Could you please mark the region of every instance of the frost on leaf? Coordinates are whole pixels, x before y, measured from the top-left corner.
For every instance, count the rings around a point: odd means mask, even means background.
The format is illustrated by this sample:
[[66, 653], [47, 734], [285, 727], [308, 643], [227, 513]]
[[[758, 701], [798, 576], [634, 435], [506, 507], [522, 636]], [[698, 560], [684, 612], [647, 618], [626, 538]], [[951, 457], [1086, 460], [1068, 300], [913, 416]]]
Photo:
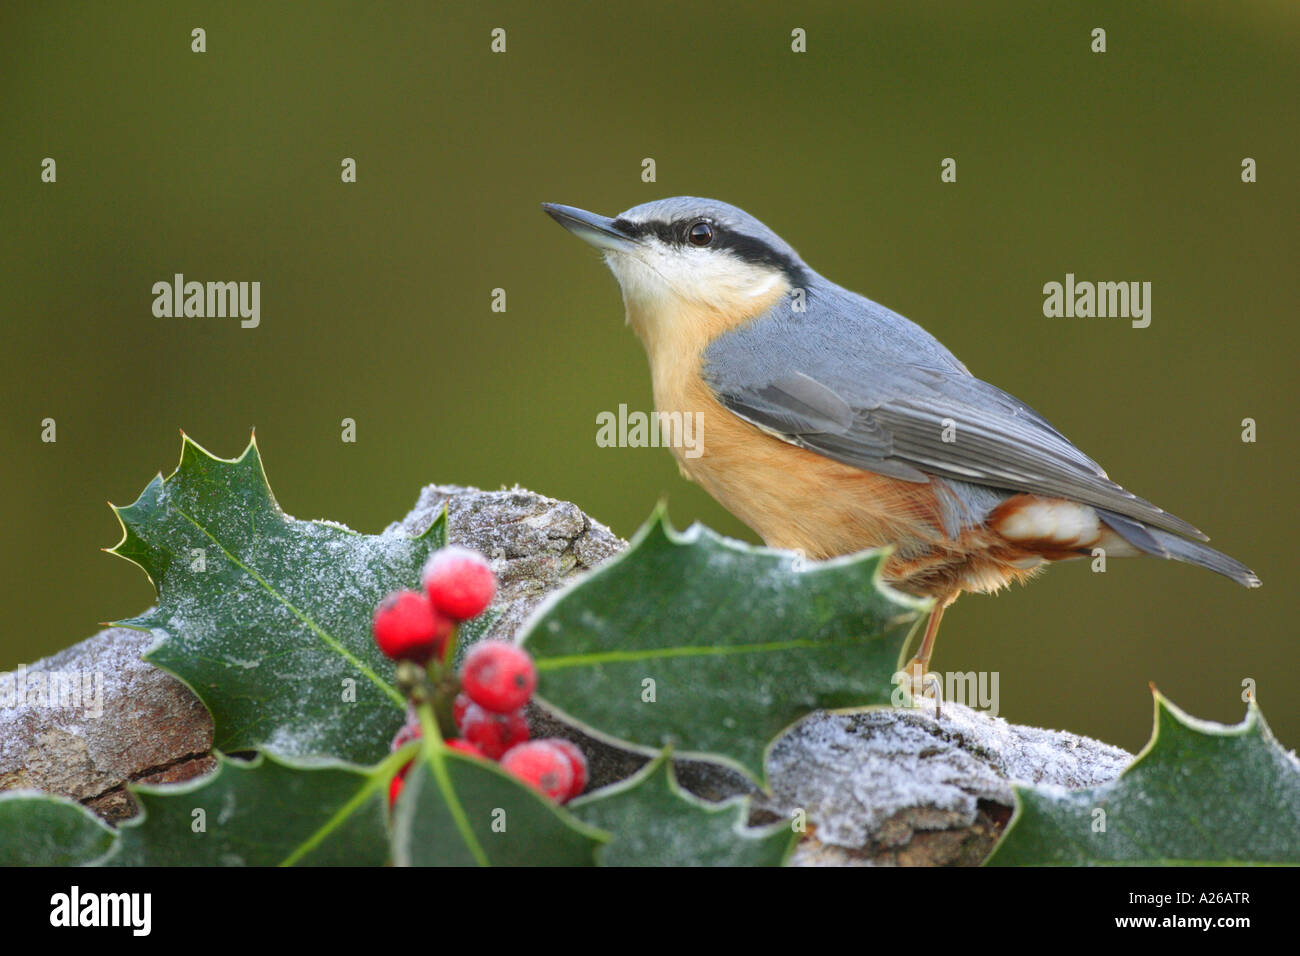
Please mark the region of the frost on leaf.
[[1300, 863], [1300, 762], [1277, 743], [1256, 704], [1250, 704], [1244, 721], [1231, 727], [1191, 718], [1156, 692], [1154, 733], [1146, 748], [1116, 780], [1099, 787], [1077, 790], [1049, 787], [1016, 786], [1016, 812], [988, 862], [992, 865], [1127, 865]]
[[388, 591], [418, 586], [421, 565], [445, 540], [445, 515], [418, 537], [394, 531], [378, 535], [359, 534], [333, 523], [297, 520], [281, 511], [267, 482], [254, 440], [236, 460], [218, 459], [185, 436], [179, 467], [168, 477], [156, 476], [132, 505], [114, 509], [123, 525], [123, 538], [112, 552], [143, 567], [158, 591], [157, 607], [118, 625], [151, 631], [160, 638], [145, 658], [176, 675], [194, 690], [213, 714], [216, 747], [226, 752], [261, 749], [289, 757], [328, 757], [362, 763], [378, 761], [403, 719], [404, 701], [393, 685], [393, 665], [378, 652], [369, 634], [373, 607]]

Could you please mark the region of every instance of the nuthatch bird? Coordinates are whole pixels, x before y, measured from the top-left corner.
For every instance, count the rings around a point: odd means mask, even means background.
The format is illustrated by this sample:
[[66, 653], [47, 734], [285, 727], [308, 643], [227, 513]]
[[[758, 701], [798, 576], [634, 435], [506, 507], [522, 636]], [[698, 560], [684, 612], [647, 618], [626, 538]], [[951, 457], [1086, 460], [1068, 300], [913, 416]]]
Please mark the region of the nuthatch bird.
[[661, 413], [704, 413], [703, 448], [690, 458], [673, 448], [680, 470], [772, 545], [822, 559], [884, 545], [894, 547], [882, 575], [896, 589], [935, 601], [910, 671], [925, 675], [943, 611], [964, 591], [988, 593], [1031, 576], [1049, 562], [1087, 556], [1100, 547], [1108, 557], [1150, 555], [1199, 565], [1253, 589], [1262, 583], [1248, 567], [1209, 547], [1199, 529], [1123, 489], [1039, 414], [1007, 393], [973, 376], [946, 347], [913, 322], [820, 276], [776, 233], [739, 208], [709, 199], [678, 197], [640, 204], [612, 219], [569, 206], [544, 204], [545, 211], [568, 230], [600, 250], [621, 286], [626, 316], [648, 353], [656, 409]]

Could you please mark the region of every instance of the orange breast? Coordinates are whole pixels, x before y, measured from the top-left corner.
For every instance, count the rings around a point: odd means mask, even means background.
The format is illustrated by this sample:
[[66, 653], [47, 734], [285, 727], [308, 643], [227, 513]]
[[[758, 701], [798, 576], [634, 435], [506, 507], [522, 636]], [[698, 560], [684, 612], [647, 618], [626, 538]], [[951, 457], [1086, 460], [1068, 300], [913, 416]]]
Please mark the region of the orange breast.
[[[884, 570], [884, 577], [901, 590], [950, 602], [963, 590], [992, 591], [1033, 574], [1041, 556], [1034, 542], [1015, 543], [990, 525], [967, 529], [954, 540], [945, 535], [936, 489], [941, 479], [919, 484], [874, 474], [787, 443], [740, 419], [717, 401], [700, 376], [701, 356], [709, 341], [738, 322], [705, 311], [664, 322], [629, 309], [629, 317], [650, 355], [656, 410], [696, 416], [700, 428], [692, 455], [674, 446], [673, 451], [683, 475], [696, 482], [773, 547], [800, 551], [811, 558], [823, 559], [888, 544], [896, 549]], [[1060, 543], [1054, 541], [1049, 560], [1065, 555]], [[1014, 525], [1016, 509], [1011, 507], [1001, 518]], [[755, 308], [764, 312], [770, 303], [755, 303]]]

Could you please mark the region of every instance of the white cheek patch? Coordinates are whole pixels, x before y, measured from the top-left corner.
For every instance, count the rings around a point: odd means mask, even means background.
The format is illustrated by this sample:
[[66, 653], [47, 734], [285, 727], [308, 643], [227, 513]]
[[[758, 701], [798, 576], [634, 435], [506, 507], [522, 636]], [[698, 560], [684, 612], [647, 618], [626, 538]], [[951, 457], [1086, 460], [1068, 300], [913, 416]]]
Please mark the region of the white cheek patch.
[[1013, 542], [1049, 542], [1065, 547], [1083, 547], [1094, 543], [1102, 530], [1094, 508], [1065, 500], [1035, 499], [1018, 507], [1003, 518], [995, 528], [1002, 536]]
[[774, 290], [786, 284], [785, 276], [776, 269], [747, 262], [730, 254], [701, 250], [699, 255], [681, 257], [698, 261], [691, 263], [701, 298], [709, 298], [722, 305], [745, 305], [746, 301], [770, 295]]
[[758, 298], [765, 297], [779, 286], [785, 283], [784, 276], [778, 273], [767, 271], [762, 275], [758, 281], [750, 286], [746, 295], [751, 298]]
[[673, 300], [711, 307], [723, 311], [748, 311], [753, 300], [768, 297], [789, 283], [779, 270], [744, 261], [722, 250], [677, 248], [654, 243], [644, 247], [636, 254], [608, 253], [605, 258], [623, 288], [625, 300], [639, 308], [652, 310], [666, 305]]

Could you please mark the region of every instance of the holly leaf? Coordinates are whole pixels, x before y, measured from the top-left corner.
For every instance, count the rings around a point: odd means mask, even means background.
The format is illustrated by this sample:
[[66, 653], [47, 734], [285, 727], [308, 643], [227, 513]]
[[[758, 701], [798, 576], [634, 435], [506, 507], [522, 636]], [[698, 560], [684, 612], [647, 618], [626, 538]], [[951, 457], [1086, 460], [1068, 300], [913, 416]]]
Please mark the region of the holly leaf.
[[374, 866], [386, 862], [386, 795], [388, 782], [400, 765], [398, 754], [370, 769], [332, 761], [299, 762], [259, 754], [251, 761], [233, 760], [217, 753], [218, 767], [214, 772], [184, 783], [163, 785], [128, 785], [142, 812], [121, 825], [117, 846], [105, 863], [114, 866], [212, 866], [325, 865]]
[[1106, 785], [1077, 791], [1016, 785], [1016, 811], [987, 863], [991, 865], [1218, 865], [1280, 863], [1300, 864], [1300, 762], [1278, 744], [1253, 701], [1242, 723], [1228, 726], [1192, 718], [1155, 691], [1155, 725], [1151, 740], [1120, 777]]
[[83, 806], [67, 799], [33, 791], [13, 791], [0, 794], [0, 866], [67, 866], [89, 864], [104, 856], [113, 845], [114, 831]]
[[751, 546], [724, 538], [698, 524], [682, 534], [672, 530], [661, 508], [637, 534], [628, 549], [543, 604], [523, 628], [522, 642], [533, 655], [540, 673], [539, 697], [591, 735], [654, 755], [671, 743], [681, 754], [720, 757], [761, 780], [767, 741], [812, 710], [889, 704], [894, 687], [891, 683], [912, 625], [929, 603], [882, 588], [879, 577], [887, 552], [868, 552], [823, 562], [808, 562], [793, 553]]
[[602, 866], [782, 866], [797, 841], [792, 827], [781, 822], [761, 829], [748, 827], [749, 797], [736, 797], [720, 803], [709, 803], [684, 790], [677, 781], [670, 752], [666, 750], [632, 777], [588, 794], [568, 805], [586, 823], [613, 834], [611, 842], [596, 852]]
[[609, 836], [592, 828], [501, 769], [496, 763], [450, 750], [441, 742], [427, 712], [417, 758], [410, 768], [393, 813], [392, 858], [398, 866], [590, 866], [595, 864], [595, 851]]
[[334, 523], [293, 519], [280, 509], [267, 482], [254, 440], [237, 460], [218, 459], [184, 436], [180, 464], [170, 477], [156, 476], [133, 505], [114, 509], [123, 527], [123, 539], [110, 551], [144, 568], [159, 593], [156, 608], [117, 625], [152, 631], [161, 639], [144, 657], [183, 680], [213, 713], [215, 747], [224, 751], [264, 750], [290, 757], [324, 757], [365, 764], [382, 758], [392, 736], [403, 722], [405, 701], [393, 684], [393, 666], [376, 648], [369, 632], [373, 609], [386, 592], [418, 586], [421, 567], [430, 553], [445, 544], [445, 514], [417, 538], [397, 531], [364, 536]]
[[[15, 794], [0, 797], [0, 865], [65, 865], [95, 863], [113, 866], [378, 866], [388, 861], [390, 848], [398, 865], [594, 865], [594, 850], [607, 838], [489, 762], [451, 751], [434, 736], [406, 747], [369, 769], [334, 761], [294, 761], [261, 754], [247, 762], [219, 755], [215, 772], [177, 785], [127, 785], [141, 810], [115, 833], [78, 804], [42, 795]], [[387, 802], [390, 781], [405, 764], [411, 764], [390, 831]]]

